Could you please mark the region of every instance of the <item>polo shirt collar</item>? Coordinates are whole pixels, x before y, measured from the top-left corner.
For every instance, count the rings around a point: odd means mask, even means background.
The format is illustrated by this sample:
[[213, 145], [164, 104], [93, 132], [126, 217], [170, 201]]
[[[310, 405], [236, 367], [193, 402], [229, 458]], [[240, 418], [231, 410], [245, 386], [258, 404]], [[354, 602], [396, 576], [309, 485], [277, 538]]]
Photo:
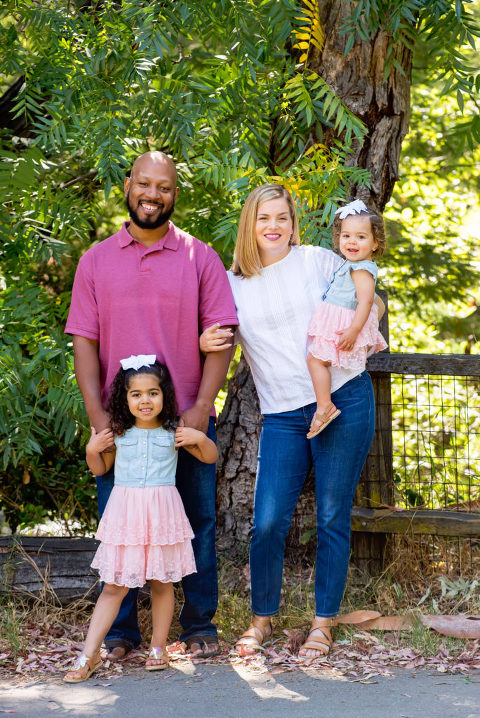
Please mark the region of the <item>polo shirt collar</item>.
[[[175, 251], [178, 249], [179, 244], [179, 240], [177, 236], [176, 228], [173, 222], [169, 221], [169, 229], [163, 238], [147, 249], [153, 250], [151, 249], [159, 250], [165, 248]], [[123, 248], [135, 241], [128, 231], [129, 222], [127, 220], [122, 226], [118, 234], [119, 247]]]

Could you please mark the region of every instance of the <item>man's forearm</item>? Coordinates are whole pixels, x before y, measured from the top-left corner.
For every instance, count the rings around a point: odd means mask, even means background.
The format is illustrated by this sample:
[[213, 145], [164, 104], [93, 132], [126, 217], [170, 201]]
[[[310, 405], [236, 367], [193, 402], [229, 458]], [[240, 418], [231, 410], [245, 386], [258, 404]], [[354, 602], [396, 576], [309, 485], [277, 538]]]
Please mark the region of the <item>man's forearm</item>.
[[203, 374], [197, 397], [196, 404], [210, 411], [217, 395], [224, 383], [230, 362], [231, 354], [230, 348], [220, 352], [211, 352], [206, 356], [203, 369]]
[[98, 343], [80, 336], [73, 337], [75, 375], [82, 395], [90, 422], [98, 432], [105, 428], [109, 425], [108, 417], [102, 405], [100, 383], [100, 365], [98, 353]]

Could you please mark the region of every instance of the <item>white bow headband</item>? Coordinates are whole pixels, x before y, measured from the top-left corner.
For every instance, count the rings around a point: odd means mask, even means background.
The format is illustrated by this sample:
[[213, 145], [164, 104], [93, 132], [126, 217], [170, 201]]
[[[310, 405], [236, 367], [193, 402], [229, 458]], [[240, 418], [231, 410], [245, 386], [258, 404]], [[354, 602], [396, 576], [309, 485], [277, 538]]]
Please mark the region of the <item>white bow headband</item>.
[[335, 213], [339, 215], [340, 220], [342, 220], [348, 216], [358, 214], [369, 211], [367, 207], [361, 199], [357, 199], [344, 206], [339, 208]]
[[156, 360], [156, 355], [132, 355], [128, 358], [122, 359], [120, 361], [123, 370], [133, 369], [138, 370], [142, 367], [146, 366], [150, 366], [154, 364]]

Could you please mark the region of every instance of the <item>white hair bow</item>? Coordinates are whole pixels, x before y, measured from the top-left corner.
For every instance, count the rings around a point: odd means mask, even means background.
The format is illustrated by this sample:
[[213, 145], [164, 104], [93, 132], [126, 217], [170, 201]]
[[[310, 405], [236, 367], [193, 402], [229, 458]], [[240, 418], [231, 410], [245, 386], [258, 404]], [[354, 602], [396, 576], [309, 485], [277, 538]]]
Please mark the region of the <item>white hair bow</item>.
[[120, 361], [121, 365], [124, 370], [133, 369], [138, 370], [142, 367], [146, 366], [150, 366], [154, 364], [156, 360], [156, 355], [132, 355], [128, 358], [122, 359]]
[[340, 219], [342, 220], [350, 215], [359, 214], [362, 212], [368, 212], [368, 209], [362, 200], [357, 199], [344, 206], [339, 208], [334, 214], [338, 214]]

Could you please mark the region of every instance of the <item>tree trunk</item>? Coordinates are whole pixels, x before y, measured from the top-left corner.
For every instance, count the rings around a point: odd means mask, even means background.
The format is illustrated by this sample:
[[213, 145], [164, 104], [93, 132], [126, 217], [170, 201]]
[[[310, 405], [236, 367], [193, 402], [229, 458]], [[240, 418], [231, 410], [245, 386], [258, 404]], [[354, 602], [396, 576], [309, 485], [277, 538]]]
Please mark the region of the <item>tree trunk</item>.
[[240, 550], [247, 545], [253, 506], [253, 493], [256, 470], [258, 443], [261, 426], [261, 418], [256, 390], [248, 367], [243, 356], [230, 383], [227, 399], [219, 419], [217, 431], [219, 458], [217, 465], [217, 522], [220, 547], [231, 549], [236, 548]]
[[[309, 68], [317, 72], [332, 88], [342, 100], [367, 126], [367, 135], [362, 146], [356, 142], [349, 163], [367, 169], [371, 174], [371, 189], [351, 187], [351, 198], [360, 197], [381, 211], [390, 198], [397, 177], [401, 145], [408, 128], [410, 112], [411, 52], [405, 48], [397, 50], [396, 59], [403, 69], [404, 75], [393, 67], [385, 82], [383, 78], [389, 38], [384, 32], [377, 32], [371, 42], [357, 42], [346, 57], [344, 51], [347, 36], [340, 33], [339, 29], [352, 9], [348, 0], [319, 1], [318, 6], [325, 40], [322, 52], [314, 49], [309, 60]], [[236, 542], [246, 542], [251, 523], [252, 506], [259, 432], [261, 421], [258, 411], [258, 402], [248, 368], [242, 360], [230, 385], [226, 404], [219, 421], [218, 434], [220, 459], [218, 466], [218, 526], [221, 545], [232, 547]], [[298, 505], [289, 539], [289, 546], [297, 546], [302, 536], [306, 539], [313, 530], [315, 523], [313, 484], [310, 477]], [[330, 146], [336, 138], [333, 128], [324, 128], [323, 136], [316, 139]], [[282, 148], [271, 146], [273, 164]]]
[[[309, 66], [325, 80], [353, 113], [363, 121], [367, 128], [367, 135], [362, 147], [358, 143], [348, 163], [369, 170], [372, 180], [371, 189], [352, 187], [350, 196], [363, 198], [382, 211], [390, 198], [397, 178], [401, 146], [408, 129], [410, 116], [410, 96], [412, 52], [402, 45], [395, 51], [395, 58], [403, 70], [404, 75], [393, 66], [385, 82], [384, 73], [387, 52], [391, 39], [386, 33], [378, 31], [370, 42], [357, 42], [347, 56], [343, 55], [348, 35], [340, 33], [339, 29], [353, 9], [349, 0], [318, 1], [321, 24], [324, 30], [325, 41], [322, 53], [314, 48]], [[324, 141], [327, 145], [334, 139], [332, 131], [325, 133]]]

